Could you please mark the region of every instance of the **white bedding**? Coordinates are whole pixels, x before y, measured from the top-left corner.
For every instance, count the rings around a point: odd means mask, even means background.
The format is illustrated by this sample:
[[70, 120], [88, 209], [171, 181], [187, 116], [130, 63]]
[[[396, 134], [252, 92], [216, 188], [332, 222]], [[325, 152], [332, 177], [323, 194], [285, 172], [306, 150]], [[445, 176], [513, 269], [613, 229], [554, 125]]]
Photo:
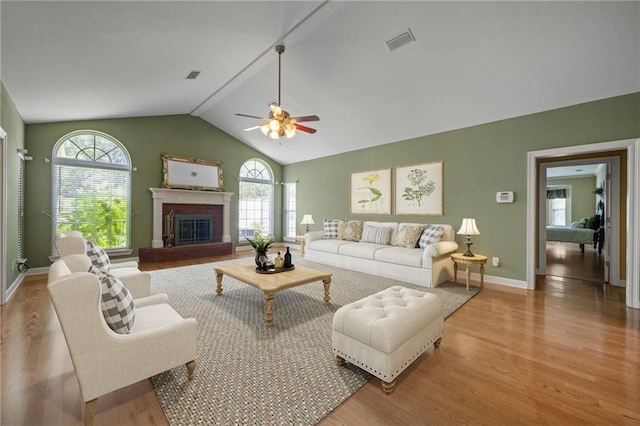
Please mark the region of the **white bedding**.
[[582, 244], [592, 244], [594, 241], [594, 230], [587, 228], [574, 228], [568, 227], [548, 226], [546, 227], [547, 233], [547, 241], [553, 241], [568, 242]]

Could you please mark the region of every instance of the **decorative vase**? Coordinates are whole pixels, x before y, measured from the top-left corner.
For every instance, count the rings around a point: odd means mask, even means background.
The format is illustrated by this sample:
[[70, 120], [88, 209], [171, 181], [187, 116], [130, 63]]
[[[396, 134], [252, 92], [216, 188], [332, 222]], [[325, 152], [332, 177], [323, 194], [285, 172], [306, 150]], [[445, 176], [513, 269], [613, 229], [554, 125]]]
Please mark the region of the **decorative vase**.
[[258, 270], [265, 270], [266, 265], [268, 261], [268, 257], [266, 253], [266, 251], [256, 251], [255, 262], [257, 266]]

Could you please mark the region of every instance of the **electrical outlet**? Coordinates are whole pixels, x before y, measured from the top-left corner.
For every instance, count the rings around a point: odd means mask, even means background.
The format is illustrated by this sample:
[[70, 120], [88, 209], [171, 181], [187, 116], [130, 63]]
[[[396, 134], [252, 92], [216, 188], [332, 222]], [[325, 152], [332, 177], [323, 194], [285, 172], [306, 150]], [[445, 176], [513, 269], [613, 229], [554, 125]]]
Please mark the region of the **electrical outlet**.
[[492, 260], [492, 265], [495, 267], [499, 266], [500, 262], [500, 261], [499, 257], [493, 257]]

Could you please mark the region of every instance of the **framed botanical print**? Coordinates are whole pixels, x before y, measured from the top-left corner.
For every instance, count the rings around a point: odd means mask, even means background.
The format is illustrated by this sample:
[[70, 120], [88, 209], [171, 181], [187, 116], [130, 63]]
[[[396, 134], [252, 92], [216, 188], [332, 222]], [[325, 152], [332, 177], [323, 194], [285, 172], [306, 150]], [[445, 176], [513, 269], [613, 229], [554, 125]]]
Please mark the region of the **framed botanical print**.
[[394, 214], [423, 215], [443, 216], [443, 161], [399, 167], [395, 168], [395, 201]]
[[351, 173], [350, 178], [350, 214], [391, 214], [391, 168], [363, 172]]
[[163, 166], [163, 181], [162, 186], [165, 188], [177, 188], [197, 190], [224, 191], [223, 180], [223, 167], [222, 162], [205, 161], [187, 157], [182, 157], [166, 154], [162, 154]]

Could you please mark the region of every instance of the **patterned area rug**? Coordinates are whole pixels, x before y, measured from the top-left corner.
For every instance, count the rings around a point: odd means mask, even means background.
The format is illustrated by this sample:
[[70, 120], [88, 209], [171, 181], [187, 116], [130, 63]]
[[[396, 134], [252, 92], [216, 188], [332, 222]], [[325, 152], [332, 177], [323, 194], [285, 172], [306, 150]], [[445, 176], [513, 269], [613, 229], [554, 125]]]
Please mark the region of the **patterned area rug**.
[[294, 264], [334, 273], [330, 289], [330, 305], [323, 304], [323, 282], [312, 283], [277, 293], [274, 306], [275, 324], [271, 329], [264, 326], [265, 305], [262, 293], [258, 290], [229, 277], [224, 276], [222, 297], [216, 296], [214, 265], [234, 263], [246, 263], [247, 259], [182, 267], [152, 272], [152, 293], [168, 293], [171, 305], [183, 316], [196, 318], [198, 322], [198, 353], [194, 381], [188, 382], [185, 366], [178, 367], [153, 377], [152, 383], [168, 421], [173, 425], [285, 424], [312, 425], [319, 421], [362, 386], [372, 376], [354, 366], [338, 367], [334, 361], [331, 346], [332, 315], [340, 307], [394, 285], [431, 291], [442, 298], [446, 318], [480, 290], [474, 287], [468, 293], [463, 285], [445, 283], [432, 290], [392, 280], [313, 263], [296, 258]]

